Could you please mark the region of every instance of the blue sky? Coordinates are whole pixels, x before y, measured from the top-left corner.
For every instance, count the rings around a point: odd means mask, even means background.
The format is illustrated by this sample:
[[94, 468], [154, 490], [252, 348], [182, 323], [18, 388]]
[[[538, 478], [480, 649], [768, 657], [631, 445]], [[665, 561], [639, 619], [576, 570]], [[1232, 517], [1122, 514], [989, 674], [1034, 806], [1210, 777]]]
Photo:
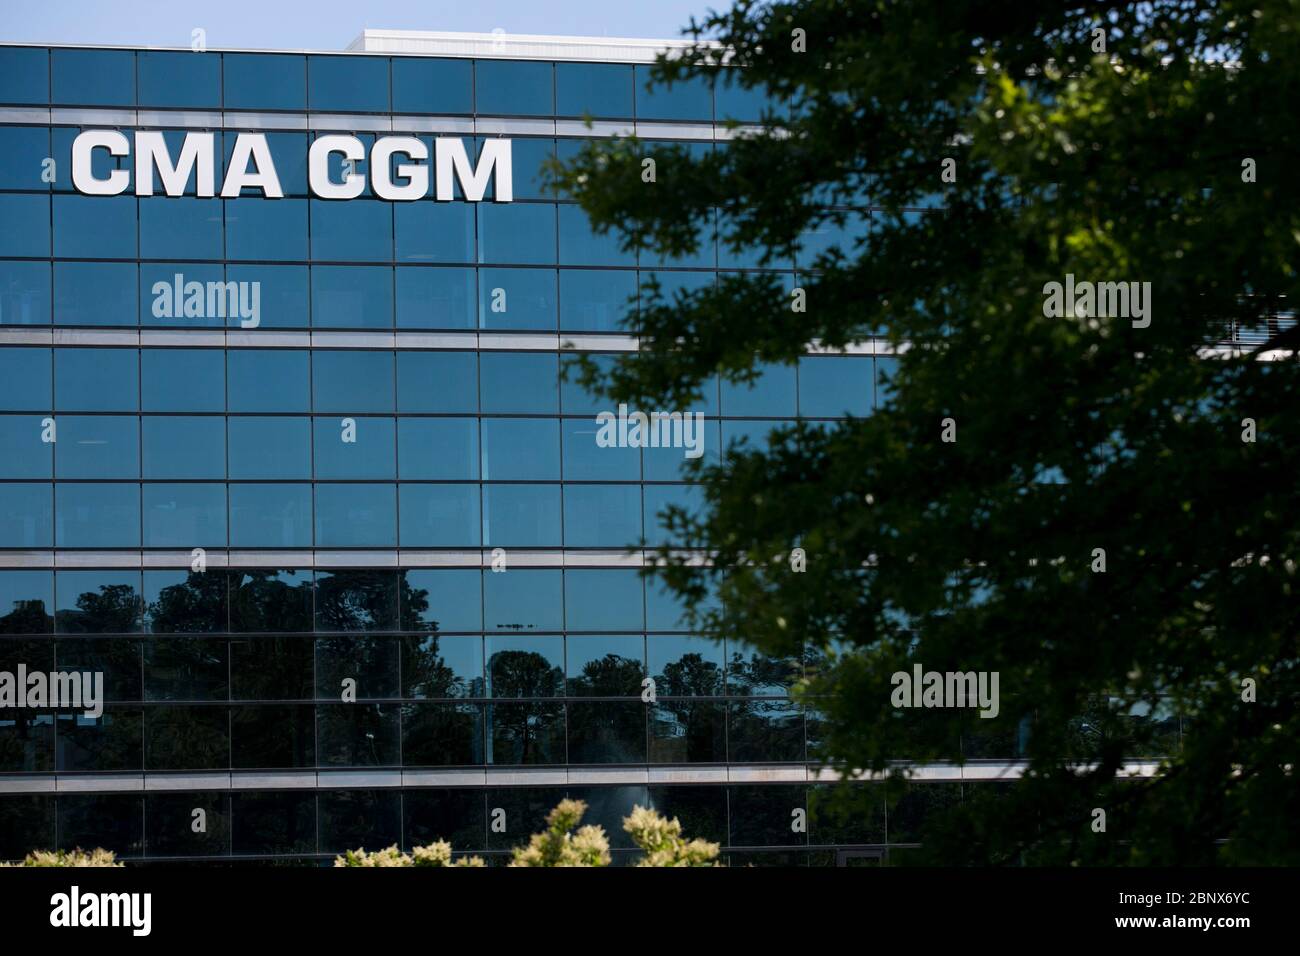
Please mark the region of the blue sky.
[[692, 15], [702, 16], [709, 6], [727, 8], [727, 0], [440, 0], [132, 0], [126, 4], [98, 0], [5, 0], [6, 12], [0, 24], [0, 41], [117, 44], [189, 47], [192, 29], [204, 28], [209, 47], [277, 48], [341, 50], [365, 27], [457, 31], [556, 34], [675, 38]]

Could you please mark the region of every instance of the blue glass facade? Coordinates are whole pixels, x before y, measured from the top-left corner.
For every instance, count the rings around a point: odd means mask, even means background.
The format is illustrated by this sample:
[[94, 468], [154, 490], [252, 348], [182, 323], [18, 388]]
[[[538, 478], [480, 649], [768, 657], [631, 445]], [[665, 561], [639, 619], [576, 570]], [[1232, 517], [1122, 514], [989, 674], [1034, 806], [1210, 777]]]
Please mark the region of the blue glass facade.
[[[724, 150], [723, 119], [758, 120], [764, 103], [724, 81], [647, 92], [643, 64], [47, 48], [0, 46], [0, 671], [86, 669], [104, 673], [106, 705], [94, 719], [67, 709], [0, 708], [0, 859], [43, 846], [105, 845], [128, 858], [322, 858], [351, 847], [450, 839], [457, 850], [500, 851], [524, 841], [562, 794], [582, 797], [622, 850], [620, 818], [638, 801], [680, 817], [689, 834], [721, 841], [736, 862], [819, 863], [908, 843], [923, 806], [962, 799], [962, 782], [920, 785], [896, 807], [866, 788], [858, 816], [791, 825], [826, 789], [808, 771], [819, 733], [817, 710], [789, 699], [805, 659], [775, 660], [686, 631], [680, 608], [639, 577], [637, 545], [667, 541], [656, 517], [665, 505], [696, 503], [679, 448], [601, 448], [595, 416], [609, 405], [561, 376], [565, 341], [611, 358], [631, 347], [637, 299], [652, 278], [667, 288], [700, 286], [755, 262], [712, 240], [680, 262], [638, 257], [590, 231], [578, 206], [545, 190], [538, 167], [583, 139], [574, 117], [638, 122], [647, 139]], [[489, 137], [512, 140], [514, 201], [393, 203], [372, 195], [335, 203], [308, 193], [309, 143], [327, 132], [373, 138], [402, 130], [422, 138], [459, 135], [474, 154]], [[187, 131], [216, 135], [219, 179], [241, 130], [265, 133], [285, 196], [218, 198], [122, 195], [82, 196], [71, 185], [71, 143], [83, 129], [162, 130], [174, 152]], [[701, 403], [704, 456], [790, 421], [871, 414], [893, 359], [869, 349], [768, 369], [754, 387], [713, 384]], [[172, 309], [175, 283], [257, 283], [260, 321]], [[819, 250], [849, 233], [808, 236], [807, 256], [772, 269], [789, 289]], [[987, 759], [1015, 757], [1015, 735], [953, 742]], [[95, 176], [134, 164], [97, 151]], [[202, 835], [183, 825], [200, 805], [212, 822]], [[82, 792], [55, 792], [54, 780], [76, 779]], [[488, 826], [496, 809], [505, 809], [505, 833]]]

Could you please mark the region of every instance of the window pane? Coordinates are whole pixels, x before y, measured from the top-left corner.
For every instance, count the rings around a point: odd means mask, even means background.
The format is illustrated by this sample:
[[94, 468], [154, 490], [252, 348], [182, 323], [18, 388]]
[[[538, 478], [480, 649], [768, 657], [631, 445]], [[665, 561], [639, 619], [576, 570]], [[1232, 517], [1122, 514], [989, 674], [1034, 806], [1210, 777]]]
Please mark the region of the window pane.
[[475, 261], [475, 218], [473, 205], [463, 202], [413, 202], [393, 205], [396, 260], [408, 262], [425, 262], [469, 264]]
[[143, 572], [146, 618], [145, 631], [161, 634], [189, 632], [221, 633], [228, 630], [228, 576], [223, 570], [197, 572], [186, 570], [147, 570]]
[[[232, 689], [231, 694], [233, 700], [285, 700], [306, 699], [314, 697], [314, 642], [310, 636], [278, 635], [267, 634], [249, 637], [232, 637], [230, 643]], [[310, 626], [311, 598], [308, 591], [306, 605], [306, 623]]]
[[568, 704], [569, 732], [569, 761], [576, 764], [627, 763], [644, 763], [646, 759], [646, 705], [638, 701], [575, 701]]
[[308, 56], [309, 106], [313, 111], [364, 112], [386, 112], [390, 109], [389, 92], [389, 62], [387, 58], [359, 56]]
[[498, 264], [550, 264], [556, 262], [556, 213], [554, 204], [544, 203], [479, 205], [478, 262]]
[[395, 283], [397, 328], [416, 329], [469, 329], [475, 327], [475, 270], [467, 268], [397, 268]]
[[760, 122], [765, 111], [770, 110], [777, 111], [778, 103], [763, 86], [745, 89], [736, 79], [739, 69], [721, 70], [716, 77], [714, 94], [716, 116], [719, 123], [729, 119], [751, 124]]
[[400, 841], [401, 814], [400, 810], [401, 794], [397, 792], [371, 790], [324, 791], [319, 798], [321, 844], [319, 850], [325, 853], [339, 853], [360, 847], [385, 847]]
[[420, 57], [394, 57], [392, 61], [392, 107], [395, 112], [431, 114], [469, 114], [473, 112], [473, 95], [472, 62], [467, 60], [439, 59]]
[[141, 392], [142, 406], [145, 411], [206, 411], [219, 412], [225, 410], [225, 356], [222, 351], [209, 349], [146, 349], [141, 352]]
[[308, 259], [308, 202], [304, 199], [284, 199], [269, 201], [259, 198], [225, 200], [226, 256], [232, 260], [299, 261]]
[[557, 548], [561, 546], [560, 509], [560, 485], [517, 485], [493, 484], [483, 486], [483, 543], [487, 546], [544, 547]]
[[625, 316], [635, 318], [637, 287], [636, 272], [630, 271], [561, 269], [559, 273], [560, 327], [566, 331], [630, 332], [621, 324]]
[[0, 50], [0, 102], [14, 104], [47, 104], [49, 100], [49, 53], [46, 49], [5, 48]]
[[476, 547], [480, 545], [479, 488], [478, 484], [402, 484], [401, 489], [401, 547]]
[[216, 198], [155, 196], [140, 198], [139, 203], [140, 235], [140, 254], [142, 258], [173, 258], [219, 260], [223, 257], [223, 200]]
[[143, 476], [148, 479], [193, 478], [224, 479], [226, 470], [226, 434], [225, 419], [214, 416], [195, 417], [187, 416], [146, 416], [142, 421], [142, 454]]
[[[483, 714], [481, 704], [464, 704], [421, 703], [403, 706], [403, 765], [407, 767], [418, 766], [474, 765], [484, 763]], [[481, 803], [477, 810], [481, 817]]]
[[554, 419], [499, 419], [485, 418], [482, 422], [482, 476], [484, 480], [560, 480], [560, 452], [559, 421]]
[[228, 109], [267, 110], [303, 110], [306, 106], [306, 59], [302, 56], [274, 54], [246, 54], [226, 53], [222, 55], [223, 69], [224, 106]]
[[615, 630], [640, 630], [643, 626], [643, 583], [638, 571], [631, 569], [565, 570], [566, 625], [569, 630], [590, 631]]
[[139, 106], [164, 107], [219, 108], [221, 104], [221, 60], [219, 56], [189, 52], [140, 51], [137, 55], [137, 69], [140, 91]]
[[320, 417], [314, 420], [315, 478], [320, 479], [391, 479], [395, 477], [395, 428], [393, 418], [358, 417], [341, 419]]
[[44, 262], [23, 262], [5, 261], [0, 263], [0, 325], [45, 325], [51, 322], [51, 269], [49, 264]]
[[281, 570], [231, 571], [231, 631], [237, 633], [303, 632], [312, 630], [313, 576], [311, 571]]
[[407, 584], [402, 611], [403, 620], [421, 628], [426, 628], [437, 632], [482, 631], [481, 571], [474, 569], [425, 569], [403, 571]]
[[197, 547], [221, 547], [226, 545], [226, 486], [222, 484], [185, 483], [181, 484], [145, 483], [143, 487], [144, 527], [144, 547], [191, 549]]
[[44, 634], [53, 632], [54, 592], [54, 576], [52, 571], [14, 570], [0, 571], [0, 634]]
[[317, 547], [369, 547], [374, 548], [397, 547], [396, 485], [387, 484], [318, 484], [315, 491], [315, 512], [316, 543]]
[[761, 364], [759, 377], [751, 384], [735, 384], [724, 381], [722, 385], [722, 413], [728, 416], [764, 417], [794, 417], [797, 405], [795, 367], [787, 365]]
[[312, 546], [312, 499], [311, 486], [306, 484], [231, 484], [230, 489], [230, 545], [234, 547], [299, 548]]
[[[242, 855], [312, 853], [316, 848], [316, 794], [308, 793], [270, 791], [266, 792], [235, 792], [231, 794], [232, 830], [232, 852]], [[232, 745], [232, 753], [240, 736], [237, 729]], [[308, 727], [314, 722], [314, 715], [309, 714]], [[313, 757], [307, 764], [315, 763]]]
[[566, 761], [565, 712], [563, 703], [522, 703], [495, 703], [487, 706], [489, 752], [488, 763], [499, 765], [517, 765], [558, 764]]
[[45, 158], [52, 156], [50, 149], [51, 136], [49, 127], [27, 126], [0, 126], [0, 183], [4, 183], [4, 188], [14, 190], [25, 189], [48, 191], [51, 185], [42, 178], [46, 172]]
[[[316, 627], [318, 631], [385, 631], [398, 629], [398, 577], [396, 572], [388, 570], [348, 570], [344, 571], [318, 571], [316, 575]], [[392, 687], [385, 687], [384, 693], [370, 696], [393, 696], [397, 695], [396, 676], [396, 648], [375, 646], [365, 652], [368, 659], [387, 659], [391, 656], [394, 677]], [[328, 685], [324, 693], [325, 698], [333, 695]]]
[[636, 447], [601, 447], [596, 440], [601, 428], [594, 419], [563, 419], [563, 466], [565, 479], [572, 481], [639, 481], [641, 474], [641, 450]]
[[484, 573], [483, 578], [484, 600], [484, 626], [487, 631], [517, 630], [558, 631], [563, 630], [562, 572], [555, 570], [528, 570], [511, 570], [506, 573]]
[[635, 484], [587, 485], [572, 484], [565, 486], [565, 546], [572, 547], [622, 548], [639, 545], [642, 534], [640, 507], [641, 487]]
[[475, 413], [479, 411], [478, 392], [478, 354], [471, 352], [422, 352], [397, 352], [398, 411], [413, 413]]
[[51, 375], [51, 351], [47, 348], [0, 347], [0, 406], [7, 411], [48, 411], [52, 406]]
[[489, 695], [498, 698], [561, 697], [564, 692], [564, 640], [562, 636], [490, 635], [485, 640], [485, 648]]
[[616, 230], [600, 235], [593, 230], [585, 212], [578, 206], [570, 204], [559, 205], [559, 261], [567, 265], [636, 266], [636, 253], [620, 249], [620, 238]]
[[554, 83], [553, 66], [550, 62], [526, 62], [499, 60], [475, 60], [476, 109], [479, 114], [509, 116], [552, 115], [554, 104], [553, 87]]
[[92, 411], [134, 411], [138, 409], [138, 352], [134, 349], [80, 348], [56, 348], [54, 358], [56, 407], [63, 410]]
[[4, 495], [0, 497], [0, 547], [11, 548], [50, 548], [53, 544], [53, 486], [48, 483], [7, 483], [4, 487]]
[[403, 696], [409, 698], [459, 698], [484, 696], [483, 661], [483, 644], [481, 636], [466, 636], [427, 635], [404, 638], [402, 666]]
[[615, 64], [556, 63], [556, 112], [558, 116], [578, 117], [589, 115], [595, 118], [629, 118], [633, 116], [633, 70], [631, 66]]
[[643, 635], [609, 636], [571, 636], [567, 638], [566, 660], [569, 696], [613, 697], [641, 695], [642, 690], [641, 681], [645, 677], [644, 640]]
[[69, 258], [135, 258], [137, 254], [137, 199], [133, 196], [101, 196], [57, 195], [53, 197], [54, 256]]
[[55, 49], [51, 51], [52, 102], [66, 106], [132, 106], [136, 105], [135, 88], [136, 70], [134, 53], [130, 51], [73, 49]]
[[390, 261], [393, 257], [393, 203], [381, 200], [357, 199], [346, 202], [312, 199], [310, 208], [312, 258], [316, 260], [345, 261]]
[[138, 478], [140, 465], [139, 432], [139, 419], [134, 416], [89, 416], [65, 415], [58, 418], [59, 439], [55, 446], [56, 475], [61, 478]]
[[860, 416], [870, 414], [872, 410], [872, 379], [874, 366], [872, 358], [834, 357], [817, 357], [800, 358], [798, 375], [799, 391], [799, 413], [806, 417], [837, 417], [849, 414]]
[[[146, 797], [146, 844], [151, 855], [164, 856], [216, 856], [228, 853], [231, 821], [229, 794], [217, 791], [193, 791], [189, 793], [173, 794], [150, 793]], [[193, 831], [194, 809], [204, 809], [205, 828], [198, 832]]]
[[478, 420], [471, 418], [403, 418], [398, 420], [398, 474], [402, 480], [477, 480], [479, 476], [479, 435]]
[[140, 485], [136, 484], [97, 483], [93, 484], [60, 484], [56, 486], [56, 510], [57, 518], [55, 546], [73, 548], [112, 548], [141, 547]]
[[393, 353], [385, 351], [315, 351], [313, 355], [313, 404], [316, 412], [392, 412], [394, 404]]
[[655, 681], [658, 695], [664, 697], [716, 696], [722, 693], [725, 657], [723, 643], [705, 637], [652, 634], [647, 637], [647, 656], [650, 675]]
[[488, 329], [555, 330], [557, 310], [556, 293], [556, 272], [552, 269], [508, 269], [486, 268], [479, 270], [481, 291], [479, 297], [479, 327]]
[[235, 479], [309, 479], [311, 475], [311, 420], [307, 418], [260, 417], [231, 417], [228, 424], [230, 478]]
[[[56, 630], [60, 633], [132, 633], [140, 630], [142, 623], [141, 575], [139, 571], [61, 571], [56, 574]], [[61, 661], [59, 666], [67, 666], [67, 661]]]
[[482, 411], [486, 413], [530, 413], [555, 414], [558, 410], [558, 358], [555, 354], [541, 353], [485, 353], [480, 358], [482, 381]]
[[228, 643], [225, 638], [172, 637], [168, 639], [151, 639], [144, 642], [144, 687], [146, 700], [224, 700], [228, 695], [229, 664], [227, 659]]
[[317, 327], [348, 328], [391, 328], [393, 324], [393, 271], [387, 267], [343, 266], [318, 266], [311, 268], [312, 292], [312, 324]]
[[308, 411], [310, 406], [309, 387], [308, 353], [304, 351], [231, 349], [228, 354], [227, 380], [230, 410], [236, 412], [287, 412]]
[[393, 704], [321, 704], [317, 708], [317, 729], [320, 763], [324, 765], [356, 767], [375, 766], [392, 766], [399, 763], [400, 738], [399, 707]]
[[729, 703], [728, 742], [729, 759], [734, 762], [802, 762], [805, 758], [803, 713], [798, 704], [789, 700], [742, 700]]
[[54, 443], [43, 441], [42, 437], [45, 427], [41, 416], [0, 415], [0, 478], [50, 479], [52, 475]]
[[6, 228], [0, 231], [0, 257], [45, 257], [50, 255], [51, 244], [50, 227], [50, 197], [42, 195], [16, 194], [0, 194], [0, 220], [6, 224]]
[[314, 707], [303, 705], [264, 705], [232, 707], [230, 711], [231, 736], [231, 767], [236, 769], [316, 768], [316, 716]]
[[53, 266], [54, 284], [54, 323], [58, 325], [82, 325], [135, 326], [139, 324], [138, 269], [135, 263], [55, 262]]
[[713, 119], [711, 83], [707, 77], [695, 77], [674, 83], [670, 86], [652, 82], [650, 78], [651, 67], [637, 64], [635, 71], [636, 117], [641, 120], [670, 120], [709, 121]]

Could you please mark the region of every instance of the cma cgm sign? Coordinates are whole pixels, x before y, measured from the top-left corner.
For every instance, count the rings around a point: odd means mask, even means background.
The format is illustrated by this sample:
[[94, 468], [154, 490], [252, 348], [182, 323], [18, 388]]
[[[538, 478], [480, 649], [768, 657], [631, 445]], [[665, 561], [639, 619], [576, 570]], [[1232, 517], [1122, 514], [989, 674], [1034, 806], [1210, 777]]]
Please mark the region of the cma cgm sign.
[[[283, 192], [264, 133], [238, 133], [218, 194], [216, 180], [215, 133], [187, 132], [177, 157], [172, 156], [161, 132], [134, 131], [134, 142], [117, 130], [91, 130], [80, 133], [72, 143], [72, 179], [75, 190], [86, 195], [117, 196], [127, 191], [131, 177], [126, 169], [114, 169], [101, 178], [94, 174], [93, 161], [96, 149], [115, 157], [133, 156], [135, 195], [155, 196], [155, 171], [166, 196], [181, 196], [192, 174], [197, 196], [235, 198], [246, 188], [259, 189], [265, 198], [283, 198]], [[370, 185], [376, 197], [393, 201], [416, 201], [428, 195], [430, 174], [434, 177], [436, 200], [447, 201], [454, 199], [454, 180], [459, 182], [465, 201], [482, 201], [490, 181], [495, 181], [494, 198], [496, 202], [512, 202], [511, 140], [486, 139], [475, 166], [460, 138], [435, 138], [432, 166], [426, 141], [410, 136], [377, 137], [369, 155]], [[359, 138], [347, 135], [323, 135], [310, 144], [308, 158], [309, 190], [314, 197], [343, 200], [361, 196], [367, 177], [352, 170], [366, 157], [366, 148]], [[340, 183], [329, 179], [330, 155], [340, 155], [346, 173]]]

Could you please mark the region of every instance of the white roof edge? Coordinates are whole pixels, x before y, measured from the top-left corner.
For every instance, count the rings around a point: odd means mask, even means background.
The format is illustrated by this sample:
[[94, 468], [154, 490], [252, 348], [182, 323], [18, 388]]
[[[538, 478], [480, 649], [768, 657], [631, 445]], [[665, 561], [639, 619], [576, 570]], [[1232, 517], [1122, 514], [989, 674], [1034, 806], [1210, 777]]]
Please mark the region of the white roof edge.
[[[695, 46], [695, 41], [688, 39], [672, 39], [516, 34], [500, 31], [488, 33], [366, 29], [346, 47], [348, 52], [359, 52], [513, 59], [540, 59], [603, 62], [651, 63], [660, 54], [683, 50]], [[720, 47], [715, 41], [700, 41], [703, 46]]]

